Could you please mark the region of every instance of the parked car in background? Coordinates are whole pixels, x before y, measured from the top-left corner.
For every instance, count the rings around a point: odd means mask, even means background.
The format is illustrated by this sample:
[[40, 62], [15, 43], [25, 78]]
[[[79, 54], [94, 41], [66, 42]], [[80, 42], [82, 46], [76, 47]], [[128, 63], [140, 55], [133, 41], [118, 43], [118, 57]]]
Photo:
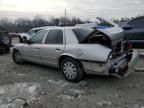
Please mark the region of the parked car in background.
[[125, 37], [126, 39], [131, 41], [133, 45], [134, 48], [144, 48], [144, 16], [140, 16], [142, 17], [138, 17], [130, 21], [125, 25], [122, 27], [124, 29], [125, 33]]
[[98, 17], [97, 17], [94, 21], [90, 23], [81, 24], [77, 24], [74, 26], [79, 27], [85, 28], [96, 29], [107, 29], [113, 27], [117, 27], [118, 28], [119, 27], [120, 28], [118, 25], [111, 21]]
[[10, 32], [8, 33], [10, 37], [17, 37], [18, 35], [18, 34], [14, 32]]
[[8, 53], [10, 51], [11, 41], [10, 37], [7, 30], [4, 28], [0, 28], [0, 54], [3, 53]]
[[45, 27], [40, 27], [34, 28], [28, 31], [30, 32], [26, 33], [18, 33], [19, 37], [20, 44], [21, 43], [23, 43], [23, 38], [26, 37], [28, 39], [30, 39], [33, 35], [39, 31], [47, 28], [52, 28], [57, 26], [43, 26]]
[[39, 31], [28, 40], [25, 41], [25, 43], [18, 44], [14, 47], [12, 56], [15, 63], [20, 64], [21, 64], [25, 61], [29, 61], [38, 63], [55, 67], [60, 68], [66, 79], [72, 82], [76, 82], [80, 81], [84, 77], [85, 73], [89, 74], [110, 75], [116, 75], [120, 77], [123, 77], [128, 75], [133, 69], [136, 62], [138, 58], [138, 56], [137, 52], [131, 49], [131, 45], [125, 41], [124, 40], [123, 30], [121, 29], [114, 29], [110, 31], [110, 30], [105, 31], [89, 29], [76, 27], [59, 27], [55, 28], [51, 28]]

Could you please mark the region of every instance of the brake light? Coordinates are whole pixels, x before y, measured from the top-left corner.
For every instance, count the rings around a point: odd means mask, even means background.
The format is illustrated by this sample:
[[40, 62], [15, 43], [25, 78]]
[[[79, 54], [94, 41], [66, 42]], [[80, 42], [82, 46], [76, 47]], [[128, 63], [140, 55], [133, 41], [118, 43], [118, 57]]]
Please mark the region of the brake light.
[[128, 47], [127, 45], [128, 49], [132, 49], [133, 47], [131, 42], [128, 42]]

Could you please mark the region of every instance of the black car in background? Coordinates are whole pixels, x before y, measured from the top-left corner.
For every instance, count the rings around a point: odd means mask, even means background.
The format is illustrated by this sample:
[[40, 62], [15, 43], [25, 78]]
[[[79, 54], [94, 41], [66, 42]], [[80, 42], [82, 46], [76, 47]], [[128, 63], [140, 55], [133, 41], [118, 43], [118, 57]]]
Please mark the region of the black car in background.
[[4, 28], [0, 28], [0, 54], [3, 53], [8, 53], [10, 51], [11, 43], [11, 39], [9, 35], [7, 30]]
[[128, 41], [129, 39], [131, 43], [132, 41], [133, 48], [144, 48], [144, 16], [140, 16], [142, 17], [138, 17], [130, 21], [125, 25], [122, 27], [124, 29], [125, 33], [125, 37]]

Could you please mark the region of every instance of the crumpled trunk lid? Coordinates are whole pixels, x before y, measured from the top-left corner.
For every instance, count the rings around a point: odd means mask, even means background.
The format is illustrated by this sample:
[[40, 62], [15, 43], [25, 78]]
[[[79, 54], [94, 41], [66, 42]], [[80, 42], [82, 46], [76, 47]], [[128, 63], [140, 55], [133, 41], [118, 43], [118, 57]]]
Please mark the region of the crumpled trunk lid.
[[108, 61], [110, 64], [110, 69], [109, 71], [111, 75], [116, 75], [120, 77], [125, 76], [129, 73], [129, 68], [131, 68], [129, 64], [133, 62], [132, 60], [138, 58], [134, 56], [133, 53], [132, 49], [129, 49], [128, 47], [128, 43], [125, 39], [124, 41], [124, 33], [123, 28], [122, 30], [119, 26], [115, 25], [112, 27], [111, 27], [104, 29], [99, 29], [97, 30], [104, 34], [105, 34], [105, 36], [109, 38], [110, 44], [110, 46], [112, 50], [110, 55], [108, 59]]
[[116, 43], [122, 42], [124, 39], [124, 31], [119, 27], [110, 27], [112, 28], [103, 29], [99, 29], [99, 31], [103, 33], [107, 36], [108, 36], [111, 41], [111, 47], [115, 47], [114, 46], [118, 44]]

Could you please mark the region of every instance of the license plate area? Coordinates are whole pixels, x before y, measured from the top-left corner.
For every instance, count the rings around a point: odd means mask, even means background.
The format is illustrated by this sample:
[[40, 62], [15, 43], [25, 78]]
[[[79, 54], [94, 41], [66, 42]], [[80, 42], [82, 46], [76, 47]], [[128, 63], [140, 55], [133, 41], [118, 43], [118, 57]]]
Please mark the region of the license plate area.
[[123, 76], [127, 73], [128, 67], [128, 63], [126, 58], [124, 58], [116, 62], [112, 63], [112, 70], [111, 68], [112, 72], [110, 73], [115, 74], [116, 74], [122, 77]]
[[127, 72], [128, 68], [128, 64], [123, 64], [119, 69], [118, 74], [122, 76], [124, 76]]

